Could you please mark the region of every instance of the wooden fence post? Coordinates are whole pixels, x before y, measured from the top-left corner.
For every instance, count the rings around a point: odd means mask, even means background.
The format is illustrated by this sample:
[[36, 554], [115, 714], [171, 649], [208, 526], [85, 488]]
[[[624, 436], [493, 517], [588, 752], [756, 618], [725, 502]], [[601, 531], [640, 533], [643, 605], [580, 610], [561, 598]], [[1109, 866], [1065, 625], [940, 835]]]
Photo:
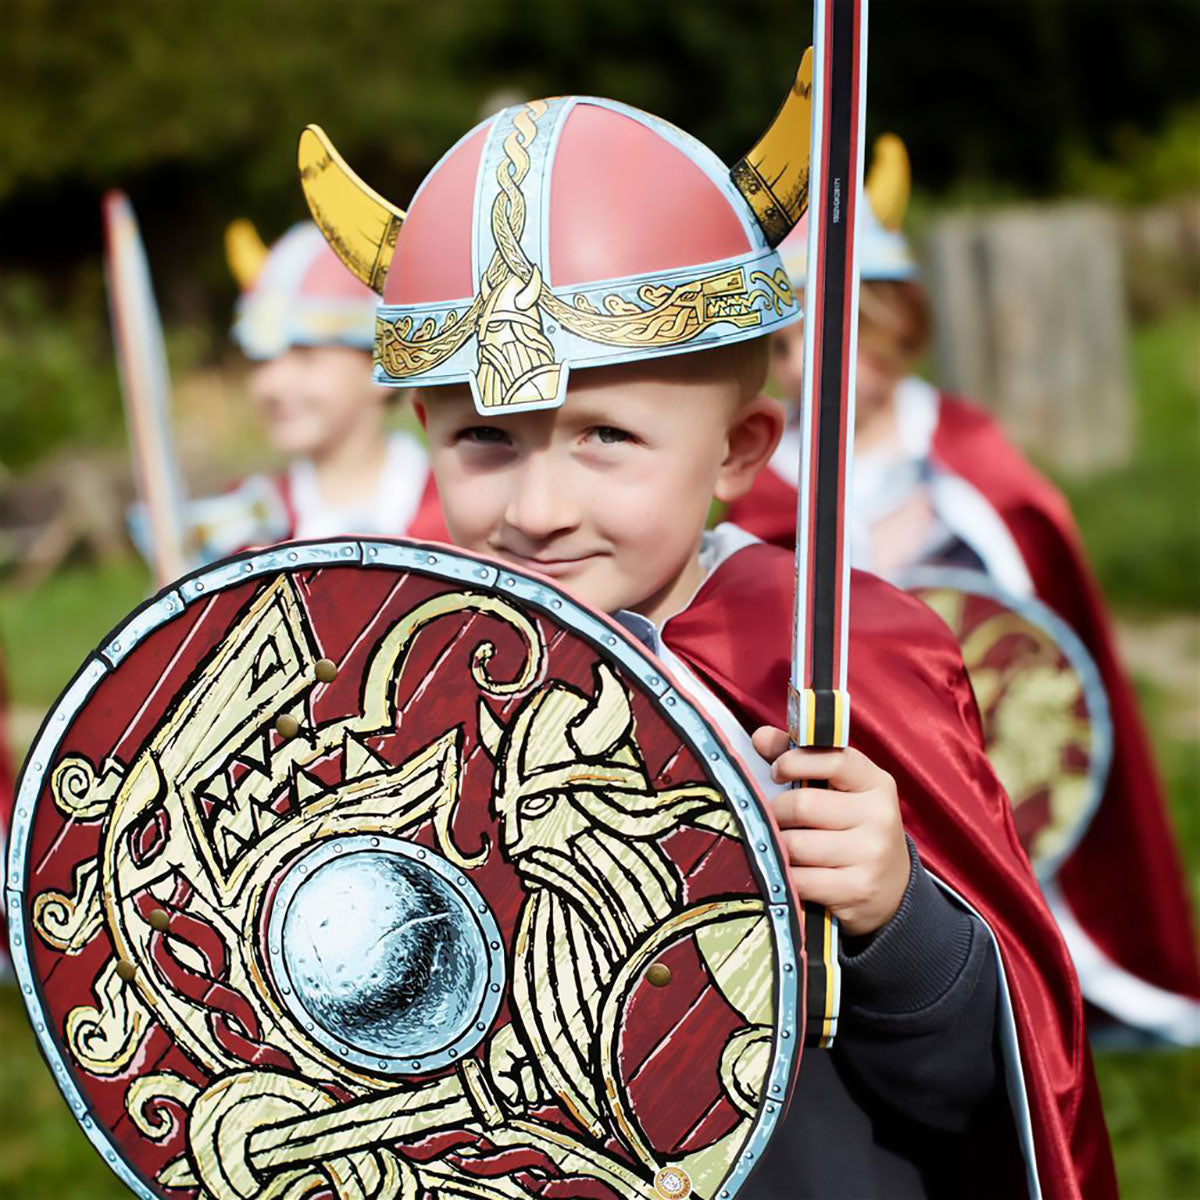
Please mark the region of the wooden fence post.
[[954, 214], [934, 222], [927, 243], [928, 278], [937, 327], [936, 345], [942, 386], [988, 404], [1017, 443], [1044, 461], [1079, 475], [1128, 462], [1133, 445], [1133, 400], [1128, 358], [1128, 326], [1118, 223], [1111, 212], [1095, 204], [1072, 204], [980, 214]]

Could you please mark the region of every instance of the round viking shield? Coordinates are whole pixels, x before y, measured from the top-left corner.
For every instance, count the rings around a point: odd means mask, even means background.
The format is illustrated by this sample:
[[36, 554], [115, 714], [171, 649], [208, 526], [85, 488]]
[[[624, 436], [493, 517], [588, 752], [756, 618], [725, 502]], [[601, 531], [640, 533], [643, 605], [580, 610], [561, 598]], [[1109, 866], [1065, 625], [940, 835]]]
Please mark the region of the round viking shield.
[[1035, 598], [1014, 598], [977, 571], [927, 566], [907, 572], [900, 582], [943, 617], [960, 643], [966, 668], [978, 701], [988, 757], [1012, 802], [1017, 833], [1040, 879], [1049, 879], [1078, 843], [1098, 806], [1107, 781], [1112, 745], [1110, 710], [1100, 674], [1079, 638], [1062, 619]]
[[545, 583], [438, 546], [342, 540], [289, 546], [229, 560], [179, 582], [144, 605], [89, 659], [48, 716], [23, 768], [11, 845], [8, 906], [16, 970], [43, 1051], [82, 1128], [138, 1196], [368, 1200], [734, 1196], [762, 1155], [799, 1063], [804, 971], [800, 926], [771, 827], [749, 777], [699, 710], [618, 627]]

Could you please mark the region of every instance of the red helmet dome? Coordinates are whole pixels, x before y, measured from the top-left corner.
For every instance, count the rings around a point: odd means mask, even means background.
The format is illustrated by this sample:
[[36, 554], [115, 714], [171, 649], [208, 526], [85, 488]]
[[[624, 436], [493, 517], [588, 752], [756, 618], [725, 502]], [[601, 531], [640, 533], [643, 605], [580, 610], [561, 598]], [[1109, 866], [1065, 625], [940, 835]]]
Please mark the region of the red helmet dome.
[[808, 122], [807, 55], [796, 84], [767, 135], [731, 172], [699, 141], [659, 118], [614, 101], [585, 97], [561, 97], [508, 107], [471, 130], [440, 160], [421, 185], [406, 216], [372, 191], [346, 166], [320, 129], [308, 127], [300, 144], [301, 174], [313, 217], [345, 264], [382, 296], [375, 329], [376, 380], [396, 387], [468, 382], [481, 413], [561, 405], [569, 369], [692, 351], [760, 336], [800, 315], [775, 246], [799, 216], [806, 201]]

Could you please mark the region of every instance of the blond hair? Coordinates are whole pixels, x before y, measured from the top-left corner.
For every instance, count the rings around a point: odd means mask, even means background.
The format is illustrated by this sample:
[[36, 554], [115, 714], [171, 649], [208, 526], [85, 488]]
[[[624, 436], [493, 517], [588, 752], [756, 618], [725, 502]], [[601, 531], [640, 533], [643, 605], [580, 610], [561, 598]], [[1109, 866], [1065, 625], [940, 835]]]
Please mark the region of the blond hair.
[[677, 379], [690, 380], [702, 378], [706, 381], [729, 380], [736, 385], [740, 403], [748, 403], [761, 393], [766, 383], [769, 364], [769, 338], [764, 335], [749, 339], [708, 349], [668, 356], [656, 360], [656, 369]]

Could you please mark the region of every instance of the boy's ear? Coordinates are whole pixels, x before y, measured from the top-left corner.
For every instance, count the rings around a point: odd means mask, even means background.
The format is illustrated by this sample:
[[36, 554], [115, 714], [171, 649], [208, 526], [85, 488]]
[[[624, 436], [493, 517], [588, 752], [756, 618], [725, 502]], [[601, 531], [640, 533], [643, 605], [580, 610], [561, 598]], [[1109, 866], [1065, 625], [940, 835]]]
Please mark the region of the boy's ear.
[[715, 498], [726, 505], [747, 494], [759, 471], [765, 466], [778, 444], [786, 425], [786, 409], [780, 401], [761, 395], [739, 409], [727, 431], [727, 454], [721, 465], [714, 491]]
[[413, 391], [412, 404], [413, 410], [423, 430], [427, 432], [427, 414], [425, 406], [421, 399], [419, 391]]

